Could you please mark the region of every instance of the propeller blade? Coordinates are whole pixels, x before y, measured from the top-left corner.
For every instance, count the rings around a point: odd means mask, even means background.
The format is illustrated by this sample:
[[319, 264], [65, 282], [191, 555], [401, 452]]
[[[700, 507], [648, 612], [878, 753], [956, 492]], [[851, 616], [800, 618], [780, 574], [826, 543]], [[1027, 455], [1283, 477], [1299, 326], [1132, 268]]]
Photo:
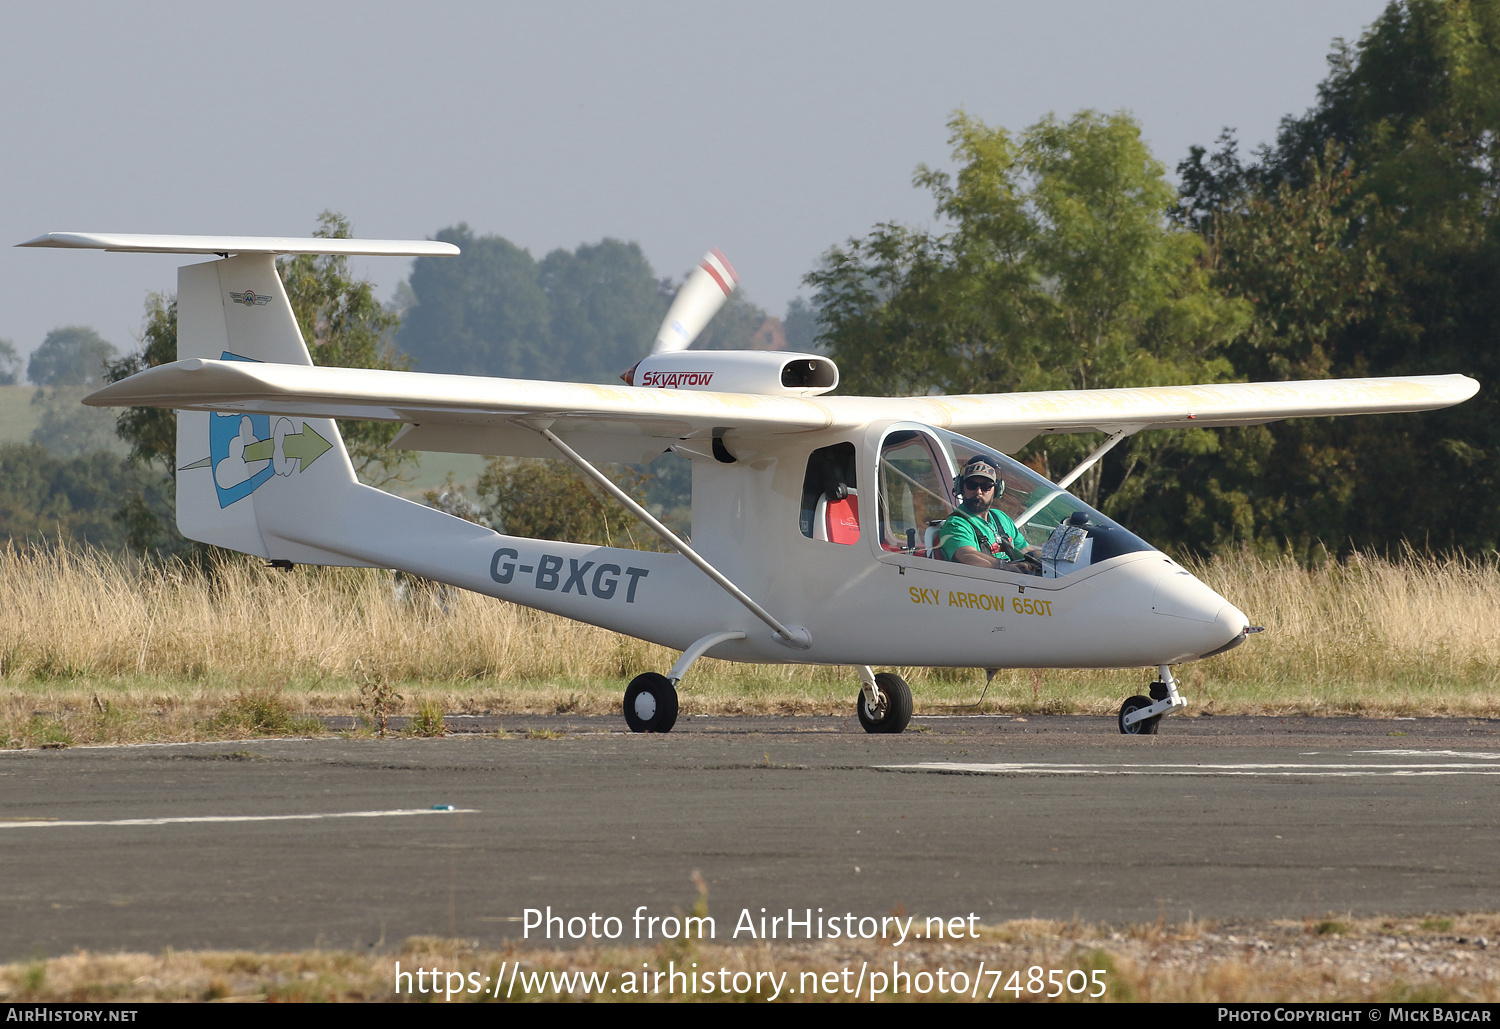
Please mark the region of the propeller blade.
[[737, 286], [737, 274], [722, 253], [715, 248], [709, 251], [687, 279], [674, 300], [657, 335], [651, 354], [676, 352], [688, 348]]

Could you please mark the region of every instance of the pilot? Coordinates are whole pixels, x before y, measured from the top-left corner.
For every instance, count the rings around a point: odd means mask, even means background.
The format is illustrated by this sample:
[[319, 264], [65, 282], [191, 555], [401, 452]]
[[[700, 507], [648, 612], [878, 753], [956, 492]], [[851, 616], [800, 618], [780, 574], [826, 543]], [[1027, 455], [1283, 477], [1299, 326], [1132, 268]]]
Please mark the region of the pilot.
[[961, 505], [942, 525], [939, 532], [939, 543], [944, 557], [952, 561], [981, 567], [1005, 569], [1036, 574], [1041, 570], [1035, 556], [1038, 548], [1027, 546], [1027, 541], [1008, 514], [993, 506], [1005, 489], [996, 466], [983, 455], [973, 457], [965, 465], [957, 481], [961, 492]]

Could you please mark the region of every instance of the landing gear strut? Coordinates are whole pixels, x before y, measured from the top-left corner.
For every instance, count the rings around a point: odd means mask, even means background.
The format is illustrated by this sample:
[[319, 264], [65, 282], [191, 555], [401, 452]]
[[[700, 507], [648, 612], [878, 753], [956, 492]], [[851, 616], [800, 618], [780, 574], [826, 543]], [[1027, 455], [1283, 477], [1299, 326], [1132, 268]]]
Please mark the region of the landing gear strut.
[[1120, 709], [1118, 722], [1121, 733], [1131, 735], [1156, 735], [1162, 717], [1183, 710], [1186, 705], [1177, 690], [1177, 681], [1173, 678], [1169, 665], [1160, 665], [1160, 679], [1150, 684], [1150, 697], [1134, 696], [1126, 700]]
[[857, 714], [862, 727], [868, 733], [875, 734], [879, 733], [900, 734], [909, 725], [913, 709], [913, 700], [909, 686], [901, 676], [893, 673], [874, 674], [868, 667], [861, 667], [862, 690], [857, 700]]
[[625, 693], [623, 711], [627, 725], [632, 732], [667, 733], [675, 726], [679, 708], [676, 685], [681, 682], [693, 664], [709, 650], [722, 643], [744, 639], [746, 635], [743, 631], [729, 630], [709, 634], [697, 640], [686, 649], [667, 675], [644, 673], [632, 680]]

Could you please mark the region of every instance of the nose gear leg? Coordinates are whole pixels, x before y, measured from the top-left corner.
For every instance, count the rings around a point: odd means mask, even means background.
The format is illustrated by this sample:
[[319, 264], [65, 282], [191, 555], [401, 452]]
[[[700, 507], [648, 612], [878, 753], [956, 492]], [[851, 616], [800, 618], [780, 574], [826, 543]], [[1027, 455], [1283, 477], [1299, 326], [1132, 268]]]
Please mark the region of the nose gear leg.
[[1154, 735], [1163, 716], [1179, 712], [1186, 708], [1186, 703], [1178, 692], [1177, 683], [1168, 665], [1159, 665], [1160, 678], [1149, 686], [1150, 697], [1135, 696], [1130, 698], [1123, 704], [1117, 718], [1121, 733], [1133, 735]]

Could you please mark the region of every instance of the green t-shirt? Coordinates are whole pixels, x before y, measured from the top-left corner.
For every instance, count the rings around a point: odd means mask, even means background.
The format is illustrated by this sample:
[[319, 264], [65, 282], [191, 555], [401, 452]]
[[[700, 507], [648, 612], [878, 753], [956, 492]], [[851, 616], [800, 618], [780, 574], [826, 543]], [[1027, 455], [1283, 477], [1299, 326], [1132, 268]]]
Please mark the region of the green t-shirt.
[[1011, 537], [1011, 545], [1017, 550], [1023, 550], [1028, 542], [1008, 514], [993, 508], [982, 519], [961, 509], [955, 511], [942, 525], [939, 532], [939, 543], [945, 559], [952, 561], [960, 548], [967, 546], [973, 547], [981, 553], [994, 556], [1002, 560], [1011, 559], [1004, 551], [993, 553], [990, 546], [1001, 536]]

